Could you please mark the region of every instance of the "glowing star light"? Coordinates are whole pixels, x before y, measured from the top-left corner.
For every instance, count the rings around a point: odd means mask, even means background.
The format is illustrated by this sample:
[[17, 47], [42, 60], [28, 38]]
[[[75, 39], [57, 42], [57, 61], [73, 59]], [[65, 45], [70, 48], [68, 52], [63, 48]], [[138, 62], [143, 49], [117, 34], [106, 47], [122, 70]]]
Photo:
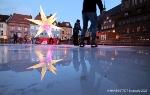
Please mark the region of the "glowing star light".
[[54, 18], [57, 13], [58, 12], [55, 13], [47, 19], [47, 17], [46, 17], [42, 8], [40, 4], [40, 9], [41, 19], [43, 20], [39, 20], [27, 19], [27, 18], [25, 19], [35, 23], [36, 24], [40, 25], [40, 26], [37, 33], [34, 38], [38, 36], [38, 34], [39, 36], [41, 32], [42, 33], [45, 29], [49, 37], [51, 36], [52, 38], [52, 34], [51, 30], [52, 28], [59, 29], [63, 29], [52, 24], [55, 20], [56, 21], [57, 18]]
[[49, 50], [45, 59], [43, 55], [41, 52], [37, 51], [35, 51], [37, 55], [40, 62], [41, 63], [32, 66], [26, 69], [38, 68], [42, 67], [41, 76], [41, 81], [42, 81], [44, 77], [46, 72], [48, 69], [53, 73], [56, 75], [55, 69], [56, 71], [57, 69], [52, 65], [58, 62], [64, 60], [62, 59], [57, 60], [53, 60], [51, 59], [52, 55], [52, 52], [54, 51], [50, 50]]

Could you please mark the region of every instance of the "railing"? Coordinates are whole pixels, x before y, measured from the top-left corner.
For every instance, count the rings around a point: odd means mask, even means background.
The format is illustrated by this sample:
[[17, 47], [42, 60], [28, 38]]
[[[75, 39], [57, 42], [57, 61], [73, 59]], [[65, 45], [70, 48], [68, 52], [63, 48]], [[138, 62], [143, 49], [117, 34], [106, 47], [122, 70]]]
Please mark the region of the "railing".
[[104, 40], [106, 41], [101, 40], [97, 40], [97, 44], [102, 45], [115, 45], [122, 46], [120, 45], [131, 46], [150, 46], [150, 40], [136, 40], [131, 39], [127, 40]]

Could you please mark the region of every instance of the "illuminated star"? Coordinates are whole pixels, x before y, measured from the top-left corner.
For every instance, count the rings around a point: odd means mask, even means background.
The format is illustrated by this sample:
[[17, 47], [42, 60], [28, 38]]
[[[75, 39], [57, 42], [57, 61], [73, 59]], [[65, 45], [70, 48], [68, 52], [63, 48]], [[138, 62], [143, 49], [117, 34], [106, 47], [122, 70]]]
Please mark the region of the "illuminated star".
[[42, 8], [40, 4], [40, 9], [41, 19], [43, 20], [39, 20], [27, 19], [27, 18], [25, 19], [35, 23], [36, 24], [40, 25], [40, 26], [37, 33], [34, 38], [38, 36], [39, 34], [40, 36], [40, 32], [41, 33], [45, 30], [50, 38], [50, 36], [53, 37], [52, 34], [51, 30], [52, 28], [59, 29], [63, 29], [54, 25], [53, 24], [54, 20], [55, 22], [57, 18], [54, 18], [57, 13], [58, 12], [55, 13], [47, 19], [47, 17], [46, 17]]
[[58, 62], [63, 60], [64, 59], [54, 60], [51, 59], [52, 55], [52, 51], [50, 49], [47, 54], [46, 58], [44, 58], [43, 54], [41, 52], [37, 51], [35, 51], [39, 59], [40, 63], [27, 68], [27, 69], [38, 68], [42, 67], [41, 76], [41, 81], [42, 81], [44, 77], [46, 72], [48, 69], [53, 73], [56, 75], [55, 69], [56, 71], [57, 69], [52, 65]]

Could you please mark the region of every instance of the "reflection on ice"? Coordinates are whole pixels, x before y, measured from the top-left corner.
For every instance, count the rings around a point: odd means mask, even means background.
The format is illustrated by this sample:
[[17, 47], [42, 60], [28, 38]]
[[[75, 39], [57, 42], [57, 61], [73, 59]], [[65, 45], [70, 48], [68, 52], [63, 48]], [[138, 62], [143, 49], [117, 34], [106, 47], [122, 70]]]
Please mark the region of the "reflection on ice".
[[48, 68], [52, 73], [56, 74], [55, 70], [57, 70], [53, 65], [58, 62], [63, 60], [64, 59], [52, 60], [53, 49], [49, 48], [47, 54], [45, 58], [44, 56], [40, 51], [36, 50], [35, 51], [37, 55], [40, 62], [40, 63], [27, 68], [27, 69], [36, 68], [40, 68], [41, 67], [42, 68], [41, 75], [41, 81], [42, 81], [47, 70]]
[[[0, 95], [45, 95], [49, 94], [60, 95], [116, 95], [116, 93], [108, 93], [107, 90], [110, 89], [121, 89], [125, 88], [132, 89], [149, 89], [150, 87], [148, 83], [150, 79], [149, 75], [150, 73], [150, 58], [149, 54], [150, 54], [149, 48], [129, 47], [113, 47], [109, 46], [105, 47], [93, 48], [86, 47], [82, 48], [66, 45], [67, 46], [57, 45], [53, 46], [45, 45], [37, 45], [29, 46], [31, 45], [25, 46], [21, 45], [15, 46], [10, 46], [0, 47]], [[130, 95], [134, 95], [132, 92], [127, 94]], [[127, 95], [126, 94], [120, 93], [120, 95]], [[146, 95], [146, 93], [142, 93], [142, 95]], [[56, 67], [58, 71], [56, 73]], [[53, 75], [57, 73], [57, 76]], [[49, 70], [52, 72], [50, 74]], [[40, 78], [41, 76], [41, 82]]]

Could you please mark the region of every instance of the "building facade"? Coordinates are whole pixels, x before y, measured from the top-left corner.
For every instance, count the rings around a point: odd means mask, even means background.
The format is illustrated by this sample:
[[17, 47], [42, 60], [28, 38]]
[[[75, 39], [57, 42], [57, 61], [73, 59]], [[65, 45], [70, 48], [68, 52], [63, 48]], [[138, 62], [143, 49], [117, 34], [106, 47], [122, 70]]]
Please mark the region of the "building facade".
[[72, 35], [72, 27], [70, 23], [71, 22], [61, 22], [63, 23], [58, 22], [58, 26], [62, 28], [60, 31], [60, 39], [62, 40], [71, 39]]
[[104, 11], [104, 13], [102, 15], [98, 16], [98, 28], [99, 32], [97, 33], [97, 37], [100, 41], [101, 40], [116, 39], [116, 34], [115, 27], [116, 21], [118, 17], [118, 16], [121, 12], [121, 4], [120, 4], [116, 6], [115, 7], [107, 11]]
[[122, 8], [121, 6], [122, 10], [121, 13], [119, 15], [118, 19], [116, 21], [116, 32], [119, 36], [121, 38], [125, 37], [130, 38], [134, 38], [140, 40], [138, 39], [143, 40], [150, 40], [149, 38], [150, 36], [150, 0], [122, 0]]
[[0, 38], [1, 40], [9, 38], [6, 36], [8, 35], [7, 26], [8, 26], [7, 23], [10, 19], [11, 18], [11, 14], [10, 16], [8, 15], [0, 15]]
[[24, 37], [26, 34], [29, 39], [30, 36], [30, 23], [27, 19], [26, 21], [25, 18], [30, 19], [32, 19], [32, 16], [30, 15], [26, 15], [18, 14], [14, 13], [10, 21], [8, 21], [8, 37], [12, 38], [15, 32], [16, 34], [17, 32], [18, 37]]

